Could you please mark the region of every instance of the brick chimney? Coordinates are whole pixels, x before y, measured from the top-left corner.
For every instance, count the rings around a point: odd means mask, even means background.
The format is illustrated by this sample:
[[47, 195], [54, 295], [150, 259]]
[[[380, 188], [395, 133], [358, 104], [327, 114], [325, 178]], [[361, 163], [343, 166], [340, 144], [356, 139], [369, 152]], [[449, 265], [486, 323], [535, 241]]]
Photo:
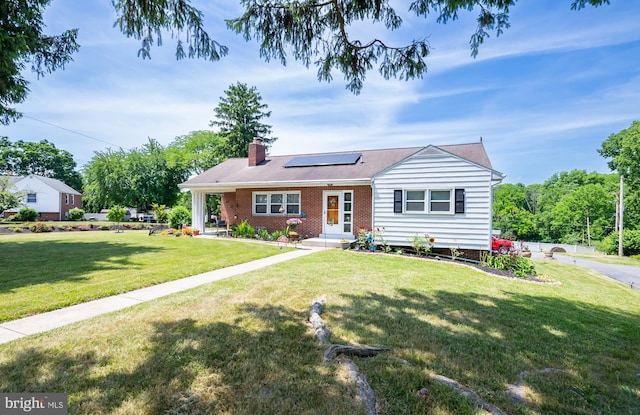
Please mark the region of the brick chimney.
[[256, 138], [253, 142], [249, 144], [248, 153], [248, 162], [249, 166], [255, 166], [259, 164], [266, 159], [266, 147], [262, 143], [262, 139]]

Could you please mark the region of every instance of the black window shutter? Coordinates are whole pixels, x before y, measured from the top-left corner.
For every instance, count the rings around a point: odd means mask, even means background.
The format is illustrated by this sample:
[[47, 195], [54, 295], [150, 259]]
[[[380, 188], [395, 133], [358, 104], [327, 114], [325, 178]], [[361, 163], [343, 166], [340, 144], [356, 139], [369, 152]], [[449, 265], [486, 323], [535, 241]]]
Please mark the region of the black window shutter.
[[402, 213], [403, 209], [403, 191], [401, 190], [394, 190], [394, 213]]
[[456, 214], [460, 214], [465, 213], [465, 190], [463, 189], [455, 189], [455, 212]]

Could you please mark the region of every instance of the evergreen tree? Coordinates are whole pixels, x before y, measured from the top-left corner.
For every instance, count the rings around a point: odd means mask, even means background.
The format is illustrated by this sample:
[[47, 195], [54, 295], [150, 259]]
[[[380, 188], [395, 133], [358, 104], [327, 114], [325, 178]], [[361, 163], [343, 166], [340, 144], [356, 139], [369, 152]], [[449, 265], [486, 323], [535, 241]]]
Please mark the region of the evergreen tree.
[[269, 147], [278, 137], [268, 137], [271, 132], [271, 126], [260, 122], [265, 118], [270, 117], [272, 111], [267, 111], [268, 106], [262, 103], [262, 98], [255, 87], [249, 88], [245, 83], [238, 83], [227, 88], [224, 96], [220, 98], [220, 102], [214, 110], [217, 120], [211, 121], [210, 125], [219, 127], [219, 133], [225, 140], [223, 155], [228, 158], [248, 156], [248, 145], [256, 138], [260, 138]]

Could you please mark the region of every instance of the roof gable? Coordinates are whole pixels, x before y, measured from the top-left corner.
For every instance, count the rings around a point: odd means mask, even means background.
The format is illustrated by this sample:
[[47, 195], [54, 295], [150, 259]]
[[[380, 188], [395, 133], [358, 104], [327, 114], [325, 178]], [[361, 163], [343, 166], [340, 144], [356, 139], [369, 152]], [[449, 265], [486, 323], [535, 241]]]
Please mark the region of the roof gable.
[[17, 180], [13, 184], [17, 185], [25, 180], [30, 179], [36, 179], [50, 187], [59, 193], [66, 193], [70, 194], [81, 195], [80, 193], [72, 188], [61, 181], [57, 179], [41, 176], [33, 174], [28, 175], [23, 177], [17, 176]]

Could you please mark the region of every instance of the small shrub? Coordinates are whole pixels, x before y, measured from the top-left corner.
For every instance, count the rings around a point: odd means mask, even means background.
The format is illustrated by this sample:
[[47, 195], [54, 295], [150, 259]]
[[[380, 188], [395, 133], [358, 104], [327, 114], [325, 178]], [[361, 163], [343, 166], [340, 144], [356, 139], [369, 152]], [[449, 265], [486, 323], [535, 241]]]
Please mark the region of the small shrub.
[[68, 220], [75, 221], [83, 220], [85, 214], [84, 210], [77, 208], [73, 208], [68, 211]]
[[246, 220], [245, 220], [238, 224], [233, 234], [235, 237], [244, 238], [252, 238], [255, 232], [255, 231], [254, 227], [249, 224]]
[[168, 218], [169, 222], [169, 226], [176, 229], [181, 228], [183, 224], [187, 225], [191, 224], [191, 213], [186, 207], [178, 205], [173, 208], [170, 213]]
[[125, 219], [126, 213], [125, 209], [117, 205], [110, 208], [107, 214], [107, 219], [114, 222], [121, 222]]
[[166, 205], [162, 204], [154, 203], [153, 202], [151, 206], [153, 212], [156, 217], [157, 224], [158, 223], [167, 223], [169, 215], [166, 211]]
[[17, 220], [26, 222], [33, 221], [38, 217], [38, 213], [35, 209], [26, 207], [25, 208], [21, 208], [16, 215]]
[[285, 235], [285, 232], [281, 230], [278, 230], [271, 233], [271, 238], [272, 240], [276, 240], [281, 236]]
[[507, 254], [505, 255], [496, 255], [498, 256], [485, 255], [482, 261], [483, 265], [492, 268], [510, 271], [517, 277], [524, 278], [529, 275], [536, 275], [535, 265], [527, 258], [513, 254]]
[[267, 230], [265, 229], [260, 229], [257, 234], [258, 238], [265, 241], [269, 240], [271, 236]]
[[45, 223], [39, 222], [34, 224], [29, 227], [30, 231], [36, 233], [41, 233], [50, 232], [52, 231], [52, 227]]

